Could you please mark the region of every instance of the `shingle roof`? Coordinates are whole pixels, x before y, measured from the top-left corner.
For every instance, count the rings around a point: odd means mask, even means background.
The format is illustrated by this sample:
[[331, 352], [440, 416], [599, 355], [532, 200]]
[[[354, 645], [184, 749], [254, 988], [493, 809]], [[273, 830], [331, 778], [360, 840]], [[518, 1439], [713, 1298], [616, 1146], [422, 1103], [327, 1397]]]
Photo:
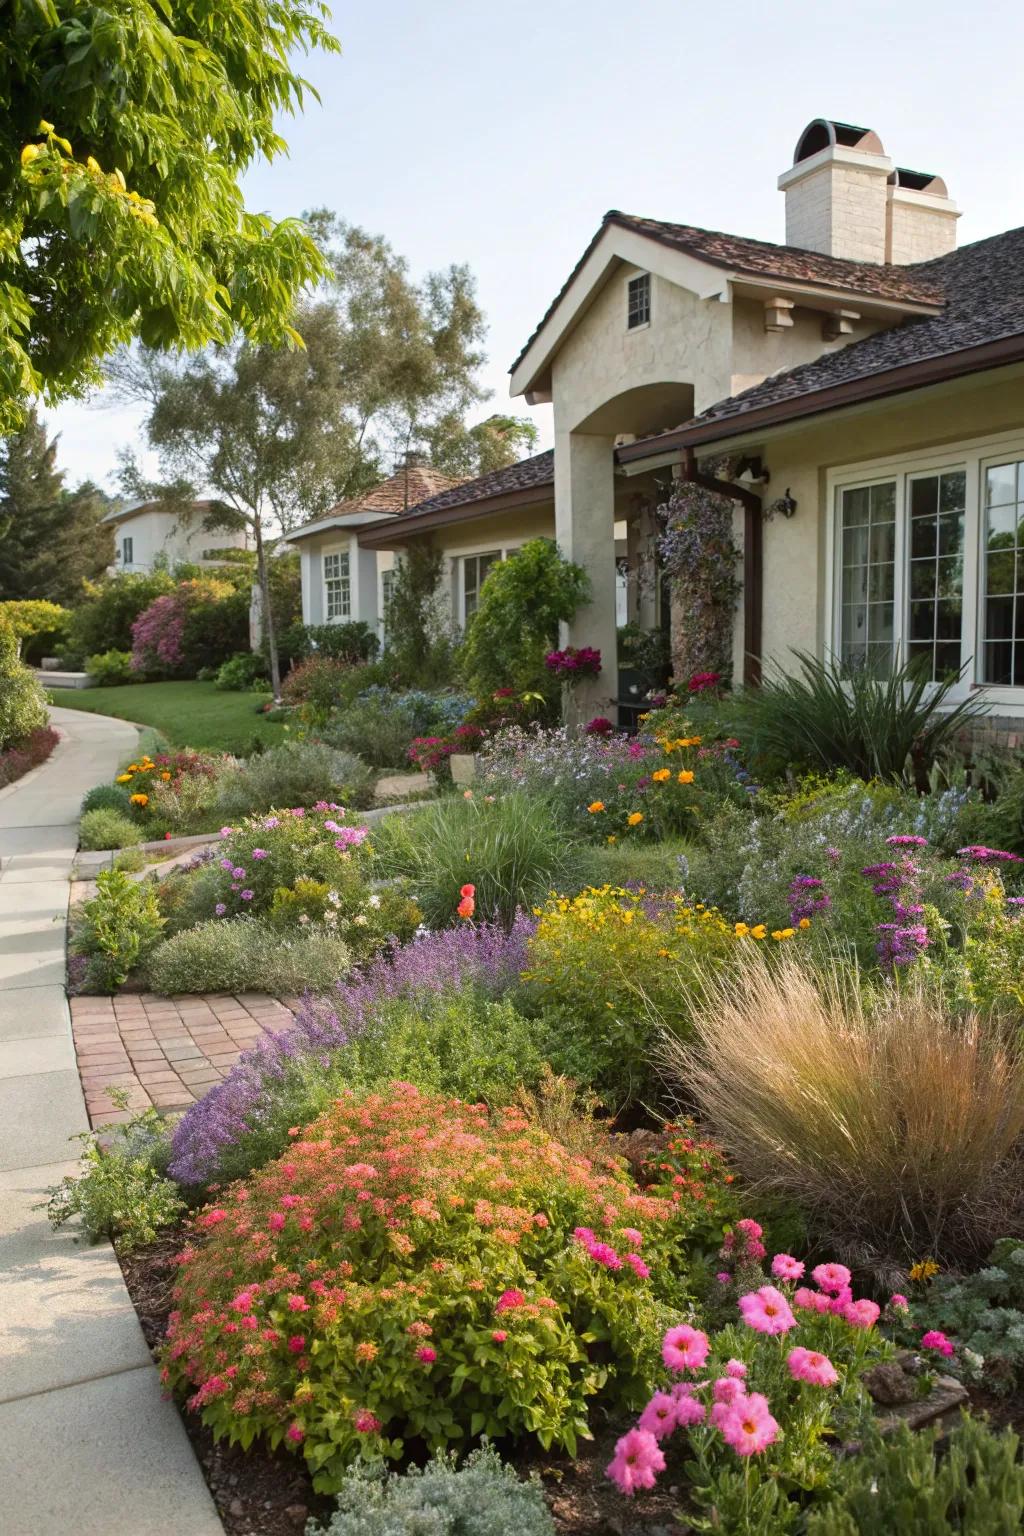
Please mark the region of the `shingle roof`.
[[554, 483], [554, 450], [548, 450], [502, 469], [493, 471], [440, 492], [410, 508], [409, 516], [417, 516], [520, 491], [532, 490]]
[[317, 528], [334, 522], [337, 518], [360, 512], [397, 515], [405, 514], [418, 503], [441, 492], [459, 486], [462, 482], [428, 465], [409, 465], [401, 468], [386, 480], [359, 496], [339, 503], [321, 516], [305, 524], [294, 532], [304, 534]]
[[810, 362], [774, 375], [740, 393], [717, 402], [685, 426], [716, 422], [734, 422], [761, 408], [785, 402], [930, 359], [945, 356], [1010, 337], [1024, 336], [1024, 230], [1023, 226], [967, 246], [935, 260], [907, 268], [908, 273], [940, 289], [945, 299], [944, 311], [933, 317], [912, 318]]
[[513, 372], [553, 314], [606, 229], [613, 225], [632, 231], [718, 267], [749, 276], [767, 277], [897, 302], [929, 304], [942, 302], [942, 291], [926, 268], [862, 262], [838, 258], [798, 248], [609, 210], [596, 233], [512, 365]]

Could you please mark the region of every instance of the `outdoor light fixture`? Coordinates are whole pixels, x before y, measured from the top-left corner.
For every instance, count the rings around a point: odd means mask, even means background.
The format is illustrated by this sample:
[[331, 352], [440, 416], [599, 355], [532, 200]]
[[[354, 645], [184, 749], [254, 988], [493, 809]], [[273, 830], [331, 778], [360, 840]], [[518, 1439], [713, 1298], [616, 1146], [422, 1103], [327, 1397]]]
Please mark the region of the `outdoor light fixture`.
[[765, 520], [772, 520], [776, 514], [780, 514], [788, 519], [793, 517], [797, 509], [797, 501], [792, 496], [787, 486], [784, 494], [766, 506], [764, 512]]

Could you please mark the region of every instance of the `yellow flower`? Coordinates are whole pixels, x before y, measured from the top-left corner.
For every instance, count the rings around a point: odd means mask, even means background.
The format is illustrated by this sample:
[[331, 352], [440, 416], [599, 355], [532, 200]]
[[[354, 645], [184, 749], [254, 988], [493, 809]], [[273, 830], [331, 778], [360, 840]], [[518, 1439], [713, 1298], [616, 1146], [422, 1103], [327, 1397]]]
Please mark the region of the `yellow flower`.
[[86, 163], [87, 169], [96, 173], [101, 173], [101, 167], [96, 159], [91, 154], [87, 158]]
[[26, 144], [22, 149], [20, 158], [22, 166], [26, 166], [39, 156], [41, 152], [40, 146], [33, 144]]
[[628, 826], [633, 827], [639, 825], [644, 819], [643, 813], [639, 812], [633, 812], [628, 816], [627, 820]]
[[670, 958], [670, 953], [671, 953], [668, 949], [662, 948], [657, 951], [659, 958]]
[[126, 772], [116, 777], [116, 783], [123, 784], [130, 782], [133, 776], [131, 772]]
[[596, 814], [602, 812], [605, 808], [604, 801], [596, 800], [589, 804], [587, 808], [589, 814]]
[[671, 772], [667, 767], [654, 771], [651, 776], [653, 781], [659, 783], [667, 781], [671, 776]]
[[935, 1261], [928, 1259], [916, 1263], [909, 1269], [909, 1276], [912, 1281], [919, 1282], [926, 1282], [939, 1272], [939, 1266]]
[[695, 776], [693, 771], [689, 770], [681, 770], [677, 776], [678, 783], [685, 785], [693, 782]]
[[766, 936], [767, 932], [765, 924], [761, 923], [751, 928], [750, 933], [753, 938], [759, 940], [763, 940]]
[[148, 803], [148, 795], [143, 793], [137, 793], [130, 796], [130, 803], [144, 808]]
[[805, 916], [799, 920], [799, 924], [798, 925], [800, 929], [805, 930], [809, 929], [811, 925], [811, 919]]
[[748, 925], [742, 922], [737, 922], [735, 925], [734, 931], [737, 937], [741, 937], [745, 936], [749, 933], [749, 929]]
[[613, 834], [607, 837], [607, 842], [609, 845], [613, 845], [617, 843], [617, 836]]
[[54, 125], [47, 120], [41, 119], [39, 124], [38, 131], [43, 134], [49, 134], [54, 132]]
[[681, 748], [687, 748], [700, 745], [702, 740], [702, 736], [693, 736], [689, 737], [676, 739], [676, 745]]
[[128, 764], [127, 772], [132, 773], [140, 771], [139, 764], [135, 763]]
[[794, 934], [794, 928], [784, 928], [786, 929], [775, 930], [771, 933], [774, 940], [781, 941], [791, 938]]

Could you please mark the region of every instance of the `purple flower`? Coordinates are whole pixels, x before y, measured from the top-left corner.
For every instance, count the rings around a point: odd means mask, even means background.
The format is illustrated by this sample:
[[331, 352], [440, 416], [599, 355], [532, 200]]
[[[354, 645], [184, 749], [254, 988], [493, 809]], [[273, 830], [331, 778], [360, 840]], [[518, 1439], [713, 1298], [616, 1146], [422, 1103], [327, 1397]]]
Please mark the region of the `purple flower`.
[[233, 860], [225, 857], [219, 861], [220, 867], [226, 870], [233, 870]]
[[263, 823], [264, 829], [272, 829], [278, 827], [280, 824], [280, 819], [274, 816], [270, 816], [264, 819]]
[[226, 913], [227, 909], [226, 905], [222, 902], [218, 902], [214, 909], [216, 917], [222, 916]]
[[245, 889], [240, 892], [240, 899], [244, 901], [251, 901], [254, 896], [254, 892], [250, 889]]
[[997, 850], [981, 845], [969, 845], [957, 850], [957, 856], [969, 858], [982, 863], [1011, 862], [1024, 862], [1019, 855], [1003, 850]]
[[229, 838], [233, 833], [233, 829], [229, 826], [225, 826], [220, 829], [220, 836], [223, 838]]
[[909, 834], [899, 834], [891, 836], [886, 839], [887, 846], [900, 847], [927, 847], [927, 839], [921, 836]]
[[233, 868], [231, 872], [233, 879], [239, 881], [245, 878], [246, 874], [245, 868], [238, 866]]
[[254, 848], [252, 851], [252, 857], [257, 860], [262, 860], [268, 857], [267, 850], [260, 848]]

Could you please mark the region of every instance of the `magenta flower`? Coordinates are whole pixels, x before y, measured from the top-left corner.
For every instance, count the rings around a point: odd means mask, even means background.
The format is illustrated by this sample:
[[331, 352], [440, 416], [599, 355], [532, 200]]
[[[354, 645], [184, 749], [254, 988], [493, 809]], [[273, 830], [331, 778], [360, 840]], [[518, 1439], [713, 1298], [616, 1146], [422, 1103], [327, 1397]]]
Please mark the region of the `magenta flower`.
[[829, 1312], [831, 1304], [829, 1296], [825, 1293], [813, 1291], [805, 1287], [800, 1287], [794, 1294], [794, 1304], [799, 1308], [823, 1314]]
[[252, 857], [257, 860], [262, 860], [268, 857], [268, 851], [261, 848], [254, 848], [252, 851]]
[[701, 1369], [711, 1349], [708, 1338], [704, 1332], [684, 1323], [669, 1329], [665, 1334], [662, 1347], [662, 1358], [668, 1369], [678, 1372]]
[[745, 1323], [757, 1332], [769, 1335], [775, 1335], [787, 1332], [798, 1325], [786, 1297], [774, 1287], [765, 1285], [739, 1299], [738, 1306]]
[[816, 1266], [812, 1272], [812, 1277], [821, 1290], [834, 1295], [849, 1286], [852, 1277], [849, 1269], [844, 1265], [832, 1262]]
[[908, 1298], [901, 1293], [893, 1293], [889, 1300], [889, 1305], [895, 1310], [904, 1311], [909, 1309], [909, 1305]]
[[872, 1327], [878, 1319], [881, 1309], [875, 1302], [869, 1299], [860, 1299], [847, 1302], [844, 1307], [841, 1314], [845, 1320], [853, 1326], [866, 1329]]
[[799, 1346], [788, 1352], [787, 1363], [790, 1375], [796, 1380], [823, 1387], [834, 1386], [838, 1380], [838, 1373], [828, 1357], [823, 1354]]
[[745, 1363], [738, 1359], [732, 1358], [727, 1361], [725, 1369], [728, 1376], [738, 1379], [744, 1379], [747, 1375], [747, 1367]]
[[656, 1392], [645, 1407], [637, 1422], [637, 1427], [652, 1434], [659, 1441], [668, 1437], [678, 1425], [677, 1402], [668, 1392]]
[[770, 1412], [766, 1397], [756, 1393], [745, 1396], [731, 1407], [721, 1427], [724, 1440], [738, 1455], [745, 1456], [759, 1454], [768, 1448], [778, 1436], [779, 1425]]
[[225, 915], [227, 908], [224, 902], [218, 902], [215, 906], [214, 910], [216, 916], [221, 916]]
[[254, 892], [250, 889], [245, 889], [240, 892], [240, 899], [244, 901], [251, 901], [254, 896]]
[[631, 1498], [638, 1489], [648, 1489], [654, 1486], [658, 1474], [665, 1470], [665, 1458], [653, 1434], [646, 1430], [635, 1428], [629, 1431], [616, 1443], [614, 1456], [606, 1469], [606, 1476], [616, 1483], [622, 1493]]
[[774, 1256], [771, 1266], [771, 1273], [777, 1278], [789, 1281], [796, 1281], [803, 1277], [805, 1270], [805, 1265], [790, 1255], [780, 1253]]
[[415, 1352], [416, 1359], [423, 1364], [433, 1364], [437, 1359], [437, 1351], [429, 1345], [422, 1345]]
[[924, 1333], [921, 1340], [921, 1347], [938, 1353], [945, 1357], [951, 1357], [954, 1353], [954, 1345], [941, 1330], [931, 1330]]

